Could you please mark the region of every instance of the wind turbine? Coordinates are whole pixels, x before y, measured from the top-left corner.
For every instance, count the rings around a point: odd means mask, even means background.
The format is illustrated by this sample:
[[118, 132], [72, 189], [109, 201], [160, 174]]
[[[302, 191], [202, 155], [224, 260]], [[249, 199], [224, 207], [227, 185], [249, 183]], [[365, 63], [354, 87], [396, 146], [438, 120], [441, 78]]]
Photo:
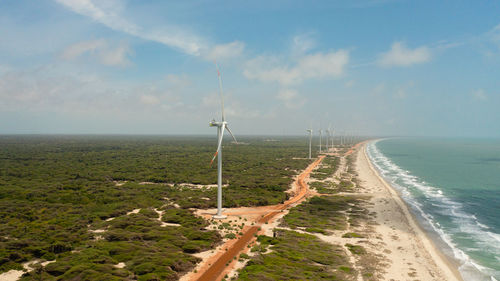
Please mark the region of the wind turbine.
[[333, 132], [331, 128], [331, 122], [330, 125], [329, 124], [327, 131], [326, 129], [327, 134], [326, 149], [328, 153], [330, 146], [330, 141], [331, 137], [333, 134]]
[[312, 141], [312, 135], [313, 131], [312, 129], [308, 129], [305, 131], [309, 132], [309, 159], [311, 159], [311, 155]]
[[330, 130], [328, 129], [325, 130], [326, 134], [326, 152], [328, 152], [329, 146], [329, 140]]
[[335, 141], [334, 133], [335, 131], [336, 130], [332, 129], [331, 134], [332, 135], [331, 140], [331, 148], [334, 149]]
[[322, 153], [322, 129], [319, 129], [319, 153]]
[[230, 134], [236, 143], [238, 142], [229, 128], [226, 121], [225, 122], [224, 105], [223, 94], [222, 81], [220, 73], [217, 64], [216, 65], [217, 73], [218, 77], [221, 102], [221, 113], [222, 121], [219, 122], [214, 119], [208, 125], [212, 127], [217, 127], [218, 145], [217, 149], [211, 161], [211, 165], [217, 156], [218, 160], [218, 178], [217, 185], [218, 183], [217, 198], [217, 214], [212, 217], [215, 219], [223, 219], [228, 216], [222, 215], [222, 144], [223, 136], [226, 129]]

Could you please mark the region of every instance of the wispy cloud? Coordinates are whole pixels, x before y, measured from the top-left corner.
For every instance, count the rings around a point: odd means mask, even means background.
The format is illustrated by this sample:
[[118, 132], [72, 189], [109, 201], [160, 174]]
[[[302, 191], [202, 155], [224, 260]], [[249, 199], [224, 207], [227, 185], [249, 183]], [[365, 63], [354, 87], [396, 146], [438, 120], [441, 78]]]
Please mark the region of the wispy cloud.
[[234, 41], [234, 42], [223, 44], [216, 45], [209, 50], [205, 56], [207, 59], [212, 60], [223, 60], [235, 58], [241, 56], [244, 50], [245, 46], [246, 45], [242, 42], [238, 41]]
[[315, 48], [316, 45], [316, 41], [313, 36], [313, 32], [307, 32], [309, 33], [305, 33], [299, 34], [293, 37], [292, 42], [292, 54], [295, 55], [302, 55], [306, 53]]
[[283, 89], [278, 93], [277, 98], [282, 101], [283, 101], [285, 106], [290, 109], [294, 109], [299, 108], [303, 106], [305, 102], [305, 99], [300, 97], [297, 91], [292, 89]]
[[[264, 117], [268, 114], [264, 114], [259, 110], [250, 108], [246, 106], [241, 102], [236, 99], [231, 95], [229, 95], [229, 99], [225, 98], [225, 112], [226, 116], [230, 117], [234, 117], [244, 119], [249, 119], [261, 117]], [[212, 92], [202, 98], [201, 107], [209, 110], [210, 114], [214, 114], [213, 111], [216, 110], [215, 115], [220, 115], [220, 97], [218, 92]], [[220, 118], [220, 116], [212, 116], [215, 117]]]
[[102, 1], [84, 0], [55, 0], [74, 12], [88, 17], [95, 21], [104, 25], [114, 30], [119, 31], [148, 40], [155, 41], [192, 55], [199, 55], [201, 51], [205, 46], [204, 40], [198, 36], [190, 33], [188, 31], [173, 27], [166, 27], [154, 30], [144, 29], [137, 25], [123, 18], [119, 13], [118, 9], [112, 8], [118, 5], [104, 5]]
[[140, 101], [142, 104], [149, 105], [156, 105], [160, 104], [160, 100], [157, 96], [146, 94], [140, 96]]
[[87, 54], [94, 57], [98, 59], [99, 62], [105, 65], [112, 66], [119, 66], [123, 67], [131, 64], [128, 58], [132, 51], [127, 44], [123, 43], [118, 44], [118, 46], [113, 46], [107, 41], [103, 39], [92, 40], [84, 41], [73, 44], [69, 46], [61, 53], [60, 57], [66, 60], [74, 60], [78, 58]]
[[62, 53], [61, 56], [64, 59], [68, 60], [72, 60], [88, 52], [92, 53], [106, 45], [105, 40], [101, 39], [97, 39], [99, 40], [92, 40], [80, 42], [67, 47]]
[[430, 61], [432, 55], [429, 47], [423, 46], [412, 49], [408, 48], [403, 42], [394, 42], [388, 52], [380, 54], [377, 62], [380, 66], [387, 67], [400, 67], [411, 66], [417, 64], [421, 64]]
[[347, 88], [351, 88], [355, 85], [355, 81], [354, 80], [350, 80], [346, 82], [345, 81], [344, 86]]
[[247, 62], [243, 74], [249, 79], [258, 80], [264, 82], [276, 82], [282, 85], [286, 85], [299, 84], [308, 79], [337, 78], [341, 76], [344, 72], [345, 68], [349, 61], [349, 52], [345, 50], [340, 50], [327, 53], [319, 53], [311, 54], [300, 57], [293, 67], [286, 64], [280, 66], [278, 58], [260, 56]]
[[66, 72], [57, 65], [51, 65], [24, 71], [10, 71], [0, 76], [0, 109], [17, 111], [28, 110], [32, 112], [42, 111], [53, 112], [63, 112], [68, 114], [79, 113], [90, 114], [106, 112], [136, 114], [144, 109], [166, 111], [164, 110], [180, 109], [184, 107], [180, 90], [164, 79], [157, 81], [141, 83], [127, 83], [119, 84], [114, 81], [107, 80], [97, 75], [87, 75], [80, 73]]
[[479, 43], [481, 47], [481, 50], [484, 56], [491, 58], [498, 58], [500, 53], [500, 24], [498, 24], [498, 25], [494, 27], [475, 39], [476, 43]]
[[483, 89], [479, 88], [472, 92], [472, 95], [474, 99], [481, 101], [486, 101], [488, 98]]

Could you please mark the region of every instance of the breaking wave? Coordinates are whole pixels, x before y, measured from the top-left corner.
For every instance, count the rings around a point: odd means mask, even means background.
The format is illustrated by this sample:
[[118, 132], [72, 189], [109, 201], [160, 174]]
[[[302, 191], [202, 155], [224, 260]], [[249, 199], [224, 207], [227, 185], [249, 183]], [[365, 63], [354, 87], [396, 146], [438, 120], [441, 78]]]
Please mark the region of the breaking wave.
[[482, 265], [471, 257], [476, 252], [480, 252], [490, 255], [492, 259], [498, 259], [500, 255], [500, 234], [492, 232], [488, 226], [479, 222], [477, 217], [464, 211], [461, 203], [448, 198], [440, 188], [429, 184], [393, 163], [390, 159], [380, 152], [376, 145], [377, 141], [367, 144], [367, 154], [372, 163], [379, 173], [391, 186], [395, 188], [426, 230], [438, 238], [436, 244], [442, 248], [443, 252], [459, 263], [459, 270], [464, 280], [496, 281], [495, 277], [500, 276], [500, 272]]

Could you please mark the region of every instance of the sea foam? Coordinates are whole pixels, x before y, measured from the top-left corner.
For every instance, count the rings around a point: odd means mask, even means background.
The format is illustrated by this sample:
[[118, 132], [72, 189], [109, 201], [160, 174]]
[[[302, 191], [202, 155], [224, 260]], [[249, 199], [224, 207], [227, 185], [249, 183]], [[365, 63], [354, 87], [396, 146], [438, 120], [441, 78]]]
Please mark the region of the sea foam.
[[[475, 215], [465, 212], [461, 203], [452, 200], [440, 189], [420, 179], [409, 171], [401, 168], [380, 152], [376, 145], [377, 141], [367, 144], [367, 153], [371, 161], [382, 177], [394, 187], [416, 215], [423, 220], [425, 228], [434, 232], [452, 251], [452, 257], [460, 263], [459, 271], [465, 280], [483, 280], [488, 281], [496, 279], [491, 275], [498, 276], [499, 272], [482, 265], [472, 259], [469, 253], [476, 251], [488, 251], [495, 257], [500, 256], [500, 235], [486, 230], [488, 226], [480, 223]], [[464, 240], [468, 241], [469, 247], [462, 246]]]

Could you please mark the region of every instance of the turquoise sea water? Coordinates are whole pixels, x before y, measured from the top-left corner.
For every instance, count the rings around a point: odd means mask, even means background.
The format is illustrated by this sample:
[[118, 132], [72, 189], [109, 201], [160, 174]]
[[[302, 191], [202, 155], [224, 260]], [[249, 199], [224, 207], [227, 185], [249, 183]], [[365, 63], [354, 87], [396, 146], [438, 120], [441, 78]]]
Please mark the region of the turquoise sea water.
[[370, 142], [367, 147], [367, 154], [378, 171], [401, 195], [421, 224], [442, 251], [458, 264], [459, 270], [465, 280], [500, 280], [500, 140], [456, 139], [424, 139], [398, 138]]

